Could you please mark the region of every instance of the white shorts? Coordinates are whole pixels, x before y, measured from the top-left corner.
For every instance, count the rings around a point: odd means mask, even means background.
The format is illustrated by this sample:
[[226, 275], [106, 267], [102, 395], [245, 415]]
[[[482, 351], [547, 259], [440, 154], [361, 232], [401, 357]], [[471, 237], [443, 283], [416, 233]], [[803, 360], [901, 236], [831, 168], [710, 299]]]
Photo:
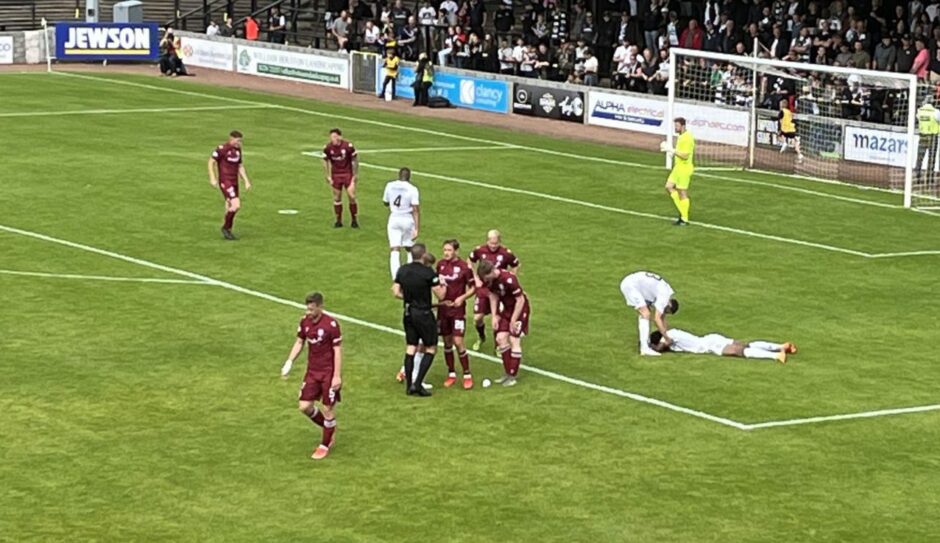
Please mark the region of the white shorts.
[[702, 338], [705, 347], [709, 353], [719, 356], [722, 356], [725, 348], [734, 343], [734, 340], [719, 334], [708, 334]]
[[390, 248], [399, 247], [412, 247], [414, 243], [413, 239], [415, 227], [414, 221], [412, 215], [391, 215], [389, 218], [387, 231], [389, 244]]
[[621, 292], [625, 299], [627, 305], [638, 310], [649, 305], [642, 294], [637, 290], [625, 284], [628, 281], [624, 280], [620, 286]]

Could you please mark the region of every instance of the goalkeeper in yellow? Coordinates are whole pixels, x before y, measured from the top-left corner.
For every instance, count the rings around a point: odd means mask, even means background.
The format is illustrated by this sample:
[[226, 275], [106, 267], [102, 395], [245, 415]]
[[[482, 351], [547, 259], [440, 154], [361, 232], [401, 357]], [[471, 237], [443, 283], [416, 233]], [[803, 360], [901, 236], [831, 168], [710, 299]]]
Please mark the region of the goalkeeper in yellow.
[[675, 225], [684, 226], [689, 224], [689, 212], [690, 208], [689, 187], [694, 169], [693, 156], [694, 158], [695, 140], [691, 133], [687, 130], [686, 121], [683, 117], [677, 117], [674, 122], [674, 128], [677, 135], [676, 148], [672, 148], [664, 141], [661, 146], [662, 151], [674, 157], [673, 167], [665, 185], [666, 190], [673, 201], [679, 213], [679, 217]]

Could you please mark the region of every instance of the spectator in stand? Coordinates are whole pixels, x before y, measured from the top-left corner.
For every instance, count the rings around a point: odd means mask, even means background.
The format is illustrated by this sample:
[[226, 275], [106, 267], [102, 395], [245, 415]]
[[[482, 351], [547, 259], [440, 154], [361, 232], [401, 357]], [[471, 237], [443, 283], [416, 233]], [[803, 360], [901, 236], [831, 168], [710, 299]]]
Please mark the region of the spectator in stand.
[[522, 63], [525, 57], [526, 48], [524, 39], [518, 38], [514, 47], [513, 48], [513, 56], [516, 74], [521, 76], [522, 68]]
[[598, 62], [596, 57], [594, 57], [591, 50], [587, 49], [585, 52], [584, 69], [583, 81], [586, 86], [597, 86], [599, 82], [598, 73]]
[[[680, 25], [677, 13], [671, 10], [668, 14], [668, 22], [666, 26], [666, 36], [669, 47], [679, 47], [679, 29]], [[664, 13], [669, 9], [664, 6], [663, 11]]]
[[[629, 41], [632, 44], [639, 44], [641, 41], [641, 34], [637, 22], [628, 13], [624, 12], [621, 16], [619, 23], [617, 37], [617, 42], [621, 42], [625, 39]], [[656, 36], [658, 41], [658, 32]]]
[[529, 45], [524, 47], [520, 68], [519, 75], [523, 77], [534, 78], [537, 74], [535, 70], [535, 66], [537, 61], [537, 56], [533, 46]]
[[510, 36], [514, 26], [514, 18], [512, 6], [513, 5], [503, 2], [497, 10], [494, 16], [494, 26], [498, 39], [502, 40]]
[[483, 0], [470, 0], [468, 13], [469, 17], [469, 24], [472, 32], [480, 36], [484, 35], [484, 30], [487, 20], [487, 12]]
[[531, 28], [530, 42], [531, 41], [539, 43], [547, 42], [549, 38], [549, 30], [543, 14], [537, 14], [535, 23]]
[[597, 40], [597, 30], [592, 12], [589, 11], [585, 13], [584, 21], [581, 22], [580, 32], [581, 38], [585, 40], [585, 42], [593, 46]]
[[897, 59], [897, 49], [893, 42], [890, 34], [885, 33], [881, 37], [881, 42], [876, 46], [871, 65], [871, 69], [883, 71], [895, 71]]
[[658, 46], [660, 30], [663, 23], [662, 12], [658, 3], [652, 0], [649, 4], [649, 10], [643, 15], [643, 24], [644, 40], [647, 48], [654, 50], [658, 50]]
[[464, 69], [470, 69], [471, 52], [469, 43], [470, 37], [465, 34], [459, 29], [454, 41], [454, 50], [451, 55], [457, 68]]
[[868, 69], [872, 62], [871, 57], [868, 52], [864, 48], [864, 43], [860, 40], [854, 42], [854, 52], [851, 59], [850, 64], [851, 67], [859, 69]]
[[364, 51], [378, 54], [382, 52], [381, 35], [379, 28], [375, 25], [373, 21], [369, 20], [365, 24], [362, 41]]
[[543, 43], [538, 46], [535, 68], [539, 79], [546, 80], [554, 79], [555, 74], [554, 69], [555, 60], [546, 43]]
[[416, 61], [419, 51], [419, 45], [418, 41], [419, 31], [416, 16], [410, 16], [405, 26], [401, 30], [398, 36], [398, 41], [401, 52], [402, 58], [408, 61]]
[[901, 38], [901, 44], [897, 51], [896, 71], [899, 73], [912, 73], [912, 69], [917, 51], [912, 44], [911, 36], [905, 33]]
[[702, 50], [704, 43], [704, 34], [700, 27], [699, 29], [698, 23], [695, 19], [691, 19], [688, 24], [688, 27], [682, 31], [679, 41], [679, 46], [683, 48], [689, 49]]
[[778, 24], [774, 24], [772, 28], [772, 39], [769, 46], [765, 49], [770, 58], [781, 59], [788, 54], [790, 47], [790, 41], [784, 35], [781, 26]]
[[340, 50], [349, 50], [347, 49], [349, 38], [349, 31], [351, 23], [351, 19], [347, 11], [343, 10], [340, 14], [340, 16], [333, 21], [331, 29], [331, 34], [337, 42], [337, 48]]
[[219, 34], [220, 28], [218, 24], [213, 20], [211, 20], [205, 32], [207, 36], [215, 36]]
[[820, 46], [816, 48], [816, 52], [813, 58], [813, 63], [820, 65], [828, 65], [829, 63], [828, 48]]
[[740, 34], [737, 30], [736, 24], [734, 20], [728, 20], [725, 25], [723, 30], [719, 29], [721, 33], [721, 51], [729, 54], [734, 53], [737, 45], [741, 40]]
[[455, 49], [457, 38], [457, 26], [449, 26], [446, 37], [445, 37], [441, 47], [437, 54], [438, 56], [438, 65], [445, 66], [451, 62], [451, 56], [455, 53]]
[[268, 37], [270, 42], [280, 44], [284, 44], [286, 40], [286, 35], [287, 23], [286, 18], [281, 12], [279, 6], [274, 6], [269, 14], [268, 23]]
[[705, 31], [702, 50], [712, 52], [721, 52], [721, 47], [722, 37], [718, 32], [716, 26], [711, 21], [705, 22]]
[[609, 12], [604, 12], [601, 19], [597, 25], [597, 32], [595, 44], [595, 48], [599, 58], [600, 72], [608, 75], [611, 71], [612, 53], [617, 45], [617, 28], [615, 28], [616, 22], [612, 20]]
[[557, 56], [558, 70], [558, 78], [562, 81], [569, 81], [574, 77], [575, 69], [575, 55], [573, 45], [569, 42], [565, 42], [560, 45]]
[[400, 33], [402, 28], [406, 25], [411, 14], [410, 10], [409, 10], [403, 6], [402, 0], [395, 0], [394, 4], [390, 12], [390, 20], [394, 28], [396, 35]]
[[457, 14], [459, 10], [459, 6], [455, 0], [444, 0], [440, 3], [439, 10], [442, 13], [446, 13], [447, 26], [451, 27], [457, 25]]
[[259, 39], [260, 29], [258, 22], [253, 16], [248, 16], [245, 21], [245, 40], [255, 41]]
[[798, 61], [805, 62], [809, 62], [812, 49], [812, 39], [809, 34], [809, 27], [801, 27], [798, 34], [792, 39], [790, 46], [791, 51], [797, 52], [798, 57]]
[[424, 51], [429, 51], [434, 49], [434, 44], [436, 40], [437, 24], [438, 17], [437, 10], [426, 0], [418, 12], [417, 19], [419, 26], [419, 45], [418, 49]]
[[845, 67], [849, 67], [851, 64], [853, 54], [850, 49], [849, 44], [842, 42], [839, 45], [839, 53], [835, 57], [833, 65], [838, 66]]
[[516, 71], [516, 63], [512, 48], [507, 40], [503, 39], [500, 43], [499, 56], [499, 61], [500, 73], [504, 75], [515, 75]]
[[667, 49], [659, 49], [659, 56], [658, 69], [656, 73], [649, 81], [650, 89], [654, 95], [667, 95], [667, 90], [666, 86], [668, 82], [670, 65], [669, 60], [669, 53]]
[[481, 45], [482, 51], [481, 55], [482, 59], [482, 70], [489, 73], [497, 73], [499, 70], [499, 49], [495, 38], [490, 34], [486, 34]]
[[219, 36], [224, 37], [231, 37], [235, 36], [235, 30], [233, 26], [233, 18], [226, 16], [224, 23], [219, 30]]

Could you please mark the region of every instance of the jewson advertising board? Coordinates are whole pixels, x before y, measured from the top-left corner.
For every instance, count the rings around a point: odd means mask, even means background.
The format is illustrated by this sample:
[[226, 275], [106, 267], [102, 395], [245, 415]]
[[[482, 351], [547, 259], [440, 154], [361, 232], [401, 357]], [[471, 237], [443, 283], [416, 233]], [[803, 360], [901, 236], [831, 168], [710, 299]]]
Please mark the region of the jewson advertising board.
[[234, 46], [230, 43], [213, 41], [183, 36], [181, 40], [181, 54], [183, 61], [186, 65], [223, 70], [233, 71], [235, 66]]
[[876, 164], [900, 167], [906, 167], [908, 148], [909, 142], [906, 133], [864, 128], [853, 126], [846, 126], [844, 130], [843, 146], [845, 159], [862, 162]]
[[236, 70], [240, 73], [263, 76], [349, 89], [349, 58], [341, 58], [309, 53], [303, 53], [238, 45], [236, 53]]
[[13, 36], [0, 36], [0, 64], [12, 64], [14, 59], [13, 49], [14, 45]]
[[[672, 130], [672, 123], [665, 120], [667, 103], [663, 98], [659, 100], [637, 96], [616, 94], [599, 91], [590, 91], [588, 99], [588, 124], [604, 126], [665, 136], [667, 130]], [[748, 147], [749, 112], [702, 105], [675, 103], [675, 116], [685, 117], [691, 131], [698, 140]]]
[[[437, 72], [434, 75], [434, 82], [429, 94], [433, 96], [441, 96], [447, 98], [454, 106], [492, 112], [505, 113], [509, 112], [511, 98], [511, 86], [509, 82], [470, 77], [456, 74]], [[415, 78], [415, 71], [413, 67], [402, 67], [399, 72], [396, 93], [399, 98], [414, 99], [414, 90], [412, 86]], [[381, 84], [384, 77], [383, 71], [380, 65], [377, 70], [377, 88], [381, 89]]]
[[57, 23], [55, 27], [56, 55], [58, 61], [74, 60], [79, 61], [126, 60], [131, 61], [152, 61], [159, 58], [158, 24], [154, 23]]

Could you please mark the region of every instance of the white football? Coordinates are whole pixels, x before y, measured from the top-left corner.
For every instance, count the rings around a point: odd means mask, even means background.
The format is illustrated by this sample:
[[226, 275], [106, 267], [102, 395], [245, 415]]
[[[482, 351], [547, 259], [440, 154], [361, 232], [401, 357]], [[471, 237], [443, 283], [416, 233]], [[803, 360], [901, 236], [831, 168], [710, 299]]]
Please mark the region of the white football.
[[662, 141], [660, 145], [660, 149], [663, 153], [664, 152], [669, 149], [669, 145], [666, 141]]
[[484, 388], [488, 388], [490, 387], [492, 383], [490, 379], [484, 379], [482, 382], [482, 387]]

